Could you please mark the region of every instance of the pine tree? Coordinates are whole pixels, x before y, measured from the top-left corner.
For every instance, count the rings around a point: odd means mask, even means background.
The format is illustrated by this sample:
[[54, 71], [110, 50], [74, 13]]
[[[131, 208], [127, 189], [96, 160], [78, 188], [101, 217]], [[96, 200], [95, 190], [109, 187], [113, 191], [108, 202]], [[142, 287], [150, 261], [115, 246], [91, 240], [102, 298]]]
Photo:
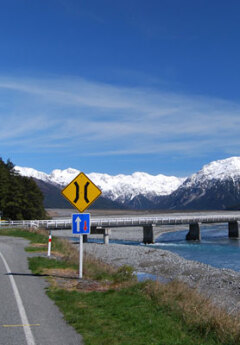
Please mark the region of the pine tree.
[[6, 218], [18, 220], [27, 219], [42, 219], [46, 217], [46, 214], [43, 205], [43, 195], [39, 188], [35, 182], [32, 178], [23, 177], [18, 174], [14, 169], [13, 163], [9, 159], [6, 164], [0, 157], [0, 210], [3, 214], [3, 218], [8, 219]]

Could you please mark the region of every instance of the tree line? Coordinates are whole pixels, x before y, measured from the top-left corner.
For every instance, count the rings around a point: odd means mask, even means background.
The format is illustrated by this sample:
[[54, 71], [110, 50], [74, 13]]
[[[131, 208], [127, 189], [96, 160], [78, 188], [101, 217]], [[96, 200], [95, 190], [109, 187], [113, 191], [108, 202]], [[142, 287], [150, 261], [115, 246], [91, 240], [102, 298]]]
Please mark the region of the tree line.
[[46, 216], [45, 210], [43, 204], [43, 195], [39, 188], [33, 179], [31, 178], [20, 176], [14, 169], [14, 164], [9, 160], [5, 163], [0, 157], [0, 210], [2, 214], [2, 219], [20, 220], [27, 219], [25, 220], [38, 219], [44, 219]]

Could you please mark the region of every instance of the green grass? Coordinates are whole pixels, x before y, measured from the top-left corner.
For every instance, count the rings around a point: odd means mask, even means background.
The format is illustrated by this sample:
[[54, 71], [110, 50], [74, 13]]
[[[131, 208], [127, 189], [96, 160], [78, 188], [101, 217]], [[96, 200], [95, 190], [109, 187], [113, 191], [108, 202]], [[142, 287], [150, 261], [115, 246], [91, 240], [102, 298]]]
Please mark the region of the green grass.
[[208, 338], [200, 337], [198, 333], [193, 331], [186, 325], [182, 321], [176, 314], [170, 313], [164, 308], [160, 307], [147, 298], [143, 291], [143, 284], [139, 284], [119, 290], [110, 290], [106, 292], [98, 292], [82, 293], [74, 291], [70, 292], [56, 289], [49, 289], [48, 294], [62, 311], [66, 319], [83, 337], [85, 345], [153, 345], [209, 345], [224, 344], [214, 339], [214, 335], [208, 335]]
[[[188, 303], [188, 295], [192, 305], [196, 302], [194, 295], [184, 288], [184, 294], [182, 291], [183, 286], [170, 286], [163, 289], [163, 291], [156, 291], [154, 283], [137, 283], [130, 280], [131, 283], [129, 287], [116, 289], [111, 289], [106, 292], [91, 292], [67, 291], [50, 285], [47, 291], [49, 297], [53, 299], [63, 313], [66, 321], [74, 327], [83, 337], [85, 345], [103, 345], [107, 344], [116, 345], [149, 345], [221, 345], [239, 344], [232, 339], [226, 340], [226, 336], [221, 339], [215, 328], [209, 330], [208, 324], [205, 324], [201, 319], [197, 325], [188, 320], [189, 315], [182, 313], [177, 304], [179, 300]], [[40, 257], [29, 258], [29, 268], [36, 274], [42, 274], [44, 269], [55, 268], [70, 268], [71, 264], [59, 260]], [[114, 282], [120, 281], [125, 282], [130, 271], [126, 266], [119, 271], [113, 271], [111, 280]], [[165, 290], [169, 293], [173, 294], [175, 290], [175, 297], [167, 298]], [[106, 273], [109, 280], [110, 273]], [[193, 312], [192, 319], [196, 318]], [[207, 306], [204, 312], [207, 313]], [[101, 278], [105, 276], [100, 274]]]
[[[9, 236], [18, 237], [26, 239], [30, 241], [30, 244], [45, 244], [47, 248], [39, 248], [32, 246], [31, 245], [25, 248], [26, 251], [31, 252], [47, 252], [48, 238], [48, 231], [40, 230], [35, 230], [37, 231], [31, 230], [5, 228], [3, 229], [0, 228], [0, 236]], [[64, 242], [60, 239], [53, 237], [52, 242], [52, 248], [51, 246], [52, 251], [56, 251], [62, 253], [66, 252], [65, 248], [66, 246]]]
[[78, 269], [78, 265], [76, 264], [70, 264], [64, 261], [42, 257], [34, 257], [32, 258], [28, 258], [29, 262], [29, 267], [34, 274], [42, 274], [44, 270], [45, 269], [49, 269], [53, 268], [57, 269], [61, 268], [63, 269], [72, 268], [77, 270]]
[[31, 231], [20, 229], [8, 229], [4, 228], [6, 229], [0, 229], [0, 236], [10, 236], [24, 238], [30, 241], [30, 243], [41, 243], [39, 244], [47, 243], [47, 235], [48, 234], [44, 235], [41, 233]]
[[[136, 281], [136, 277], [133, 274], [133, 269], [126, 265], [123, 266], [118, 269], [114, 269], [110, 270], [108, 266], [106, 267], [102, 266], [101, 263], [94, 267], [94, 261], [90, 260], [85, 260], [84, 262], [83, 269], [84, 277], [94, 280], [108, 282], [114, 284], [128, 282], [132, 282]], [[70, 268], [78, 271], [78, 264], [66, 261], [67, 260], [60, 260], [52, 259], [44, 257], [35, 257], [31, 258], [28, 258], [29, 262], [29, 267], [34, 274], [42, 274], [45, 269], [57, 268], [56, 269], [60, 268], [65, 269]]]

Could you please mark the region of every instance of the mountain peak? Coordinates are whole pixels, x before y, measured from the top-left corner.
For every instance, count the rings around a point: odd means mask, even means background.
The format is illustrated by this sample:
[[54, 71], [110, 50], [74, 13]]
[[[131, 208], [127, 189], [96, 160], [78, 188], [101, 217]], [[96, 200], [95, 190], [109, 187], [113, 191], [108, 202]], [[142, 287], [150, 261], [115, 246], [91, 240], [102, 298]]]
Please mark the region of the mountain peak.
[[233, 176], [237, 175], [238, 177], [240, 174], [240, 157], [233, 157], [229, 158], [227, 158], [227, 159], [214, 161], [208, 164], [203, 166], [202, 171], [205, 175], [207, 175], [212, 178], [221, 179], [223, 179], [230, 175]]
[[[144, 172], [136, 172], [131, 175], [127, 175], [121, 174], [113, 176], [107, 174], [93, 173], [87, 174], [90, 179], [102, 190], [103, 195], [115, 201], [115, 200], [123, 202], [127, 199], [130, 200], [139, 195], [143, 195], [150, 199], [156, 196], [169, 195], [180, 186], [185, 179], [172, 176], [158, 175], [154, 176]], [[14, 168], [22, 175], [36, 178], [55, 185], [64, 186], [71, 182], [79, 173], [80, 171], [72, 168], [68, 168], [63, 170], [57, 169], [53, 170], [49, 175], [30, 168], [23, 168], [18, 166]]]
[[186, 180], [185, 184], [189, 185], [189, 183], [194, 184], [198, 182], [203, 182], [203, 181], [207, 182], [215, 180], [221, 180], [219, 181], [225, 180], [230, 178], [232, 179], [240, 177], [240, 157], [231, 157], [226, 159], [214, 161], [207, 164], [203, 166], [203, 168], [196, 173], [192, 175]]

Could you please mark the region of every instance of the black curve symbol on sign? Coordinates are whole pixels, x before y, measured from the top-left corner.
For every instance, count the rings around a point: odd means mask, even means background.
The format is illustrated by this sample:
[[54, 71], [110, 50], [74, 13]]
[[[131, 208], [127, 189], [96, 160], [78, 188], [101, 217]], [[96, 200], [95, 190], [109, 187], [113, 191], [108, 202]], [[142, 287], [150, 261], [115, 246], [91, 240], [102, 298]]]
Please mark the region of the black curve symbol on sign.
[[79, 186], [77, 182], [74, 182], [74, 184], [76, 187], [76, 197], [74, 201], [75, 204], [78, 200], [79, 198]]
[[84, 198], [87, 203], [89, 203], [89, 201], [87, 197], [87, 190], [90, 183], [88, 182], [87, 182], [84, 187]]

